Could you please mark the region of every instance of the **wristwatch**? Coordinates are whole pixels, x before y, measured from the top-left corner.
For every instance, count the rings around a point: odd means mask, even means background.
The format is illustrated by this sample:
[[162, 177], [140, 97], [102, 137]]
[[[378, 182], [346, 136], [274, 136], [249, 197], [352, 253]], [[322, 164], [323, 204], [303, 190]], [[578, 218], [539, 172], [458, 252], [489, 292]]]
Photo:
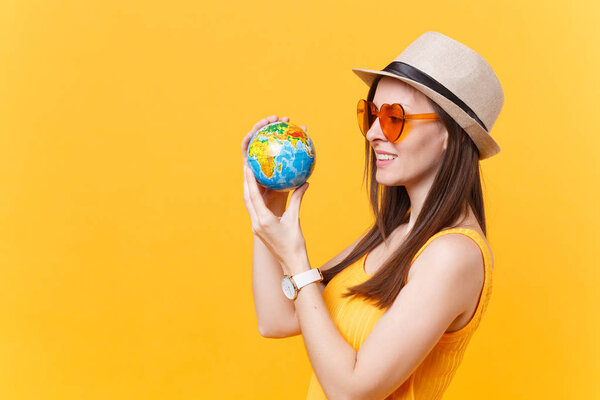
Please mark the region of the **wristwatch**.
[[288, 299], [293, 300], [297, 298], [298, 293], [301, 288], [311, 283], [323, 281], [323, 276], [319, 268], [312, 268], [312, 269], [302, 272], [293, 276], [284, 275], [281, 282], [283, 292]]

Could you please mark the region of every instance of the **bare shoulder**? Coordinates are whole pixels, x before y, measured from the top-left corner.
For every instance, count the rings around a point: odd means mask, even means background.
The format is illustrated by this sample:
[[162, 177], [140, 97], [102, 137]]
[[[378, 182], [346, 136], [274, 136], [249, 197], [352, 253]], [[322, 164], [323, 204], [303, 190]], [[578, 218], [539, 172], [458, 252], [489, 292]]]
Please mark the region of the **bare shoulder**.
[[424, 284], [442, 279], [455, 286], [456, 301], [459, 308], [464, 312], [472, 306], [473, 301], [478, 298], [484, 279], [483, 259], [481, 251], [477, 243], [467, 236], [457, 233], [448, 233], [433, 239], [414, 262], [409, 271], [408, 281], [412, 279]]
[[424, 249], [423, 254], [427, 251], [434, 253], [439, 257], [451, 257], [462, 262], [454, 264], [470, 266], [468, 267], [462, 267], [469, 269], [481, 269], [483, 262], [481, 250], [478, 244], [471, 238], [459, 233], [448, 233], [437, 237], [431, 241], [429, 245]]

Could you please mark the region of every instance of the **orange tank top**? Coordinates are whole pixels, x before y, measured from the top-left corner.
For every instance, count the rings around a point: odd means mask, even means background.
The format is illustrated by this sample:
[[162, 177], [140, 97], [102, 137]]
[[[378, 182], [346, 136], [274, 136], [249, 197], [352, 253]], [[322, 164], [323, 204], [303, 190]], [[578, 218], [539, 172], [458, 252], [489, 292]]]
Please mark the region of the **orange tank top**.
[[[424, 360], [404, 383], [386, 399], [419, 400], [429, 400], [440, 399], [449, 385], [461, 362], [468, 343], [478, 326], [487, 307], [492, 290], [492, 263], [490, 251], [486, 243], [477, 231], [466, 228], [451, 228], [436, 233], [422, 246], [412, 259], [412, 263], [433, 239], [444, 234], [456, 233], [466, 235], [476, 242], [482, 253], [484, 268], [484, 281], [477, 307], [470, 321], [462, 328], [456, 331], [444, 333], [432, 350]], [[348, 287], [361, 283], [370, 278], [373, 274], [367, 274], [363, 268], [367, 253], [354, 263], [346, 268], [329, 281], [323, 293], [323, 297], [333, 321], [347, 342], [357, 351], [385, 311], [378, 308], [363, 298], [341, 297]], [[307, 400], [327, 400], [313, 370], [308, 389]]]

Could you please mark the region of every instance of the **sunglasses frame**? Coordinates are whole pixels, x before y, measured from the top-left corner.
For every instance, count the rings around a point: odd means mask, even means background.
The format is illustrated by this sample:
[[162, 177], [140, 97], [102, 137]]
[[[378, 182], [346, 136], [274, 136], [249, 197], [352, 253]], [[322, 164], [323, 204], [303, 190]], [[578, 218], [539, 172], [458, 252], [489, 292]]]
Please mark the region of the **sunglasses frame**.
[[[380, 126], [386, 138], [393, 143], [397, 143], [402, 136], [406, 120], [428, 120], [433, 121], [441, 119], [434, 113], [407, 114], [402, 105], [398, 103], [391, 104], [383, 103], [380, 111], [372, 101], [368, 101], [364, 99], [360, 99], [357, 105], [357, 114], [359, 127], [365, 138], [368, 131], [374, 123], [376, 119], [380, 118]], [[396, 127], [392, 127], [393, 123], [390, 122], [391, 118], [403, 120], [398, 133], [395, 133]], [[388, 109], [400, 111], [402, 116], [400, 117], [394, 117], [387, 112]], [[374, 117], [365, 129], [364, 119], [368, 116]]]

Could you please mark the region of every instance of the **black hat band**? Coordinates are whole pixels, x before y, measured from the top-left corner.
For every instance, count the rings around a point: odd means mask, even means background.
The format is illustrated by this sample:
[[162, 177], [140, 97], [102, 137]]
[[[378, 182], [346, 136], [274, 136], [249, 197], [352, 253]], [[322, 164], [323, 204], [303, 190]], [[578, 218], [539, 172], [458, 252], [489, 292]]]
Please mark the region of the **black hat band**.
[[466, 113], [480, 124], [486, 132], [488, 131], [485, 125], [478, 117], [473, 110], [448, 89], [439, 82], [429, 75], [410, 65], [399, 61], [393, 61], [381, 71], [389, 72], [399, 76], [405, 77], [424, 85], [445, 97], [461, 108]]

